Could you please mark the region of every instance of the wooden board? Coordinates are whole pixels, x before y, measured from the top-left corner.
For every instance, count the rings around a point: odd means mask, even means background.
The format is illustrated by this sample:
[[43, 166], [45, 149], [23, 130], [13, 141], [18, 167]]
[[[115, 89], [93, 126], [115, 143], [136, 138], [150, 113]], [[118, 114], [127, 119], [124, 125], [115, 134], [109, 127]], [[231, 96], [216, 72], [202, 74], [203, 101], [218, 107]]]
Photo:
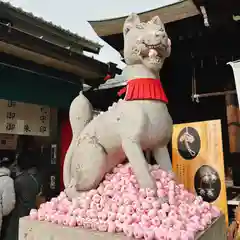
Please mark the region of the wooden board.
[[[76, 240], [80, 239], [85, 240], [97, 240], [101, 239], [108, 240], [132, 240], [122, 234], [114, 234], [102, 232], [93, 231], [80, 228], [73, 228], [65, 227], [46, 222], [33, 221], [26, 217], [20, 219], [19, 234], [19, 240]], [[211, 226], [204, 232], [200, 233], [196, 238], [196, 240], [226, 240], [226, 227], [224, 217], [222, 215], [219, 219], [215, 220]]]
[[211, 121], [195, 122], [174, 125], [174, 129], [172, 139], [172, 157], [173, 169], [177, 176], [179, 182], [183, 183], [187, 190], [196, 194], [202, 196], [203, 200], [208, 202], [216, 206], [225, 214], [226, 224], [228, 224], [228, 217], [226, 193], [224, 164], [222, 140], [221, 120], [209, 120]]

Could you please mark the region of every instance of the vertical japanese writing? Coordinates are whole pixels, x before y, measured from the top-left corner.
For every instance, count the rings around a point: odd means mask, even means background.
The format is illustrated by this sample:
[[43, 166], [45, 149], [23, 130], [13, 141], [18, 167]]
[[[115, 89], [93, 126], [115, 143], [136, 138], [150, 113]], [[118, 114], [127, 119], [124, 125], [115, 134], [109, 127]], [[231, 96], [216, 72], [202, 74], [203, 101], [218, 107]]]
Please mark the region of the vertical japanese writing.
[[212, 160], [213, 162], [218, 163], [219, 159], [219, 145], [218, 143], [219, 139], [219, 135], [218, 135], [221, 131], [221, 127], [220, 129], [216, 129], [219, 127], [216, 124], [216, 122], [208, 124], [211, 126], [211, 138], [207, 141], [211, 141]]
[[10, 108], [14, 108], [16, 105], [16, 101], [8, 101], [8, 107]]
[[28, 133], [32, 131], [31, 130], [29, 124], [25, 124], [24, 127], [24, 133]]
[[9, 100], [0, 100], [2, 112], [2, 125], [0, 130], [2, 133], [11, 134], [37, 135], [44, 136], [49, 136], [49, 129], [50, 125], [49, 121], [50, 113], [50, 109], [46, 106], [41, 106], [33, 104], [22, 103], [14, 101]]
[[48, 113], [44, 107], [41, 107], [40, 110], [41, 114], [40, 115], [40, 120], [42, 124], [46, 124], [45, 123], [47, 119], [47, 115]]
[[39, 131], [44, 134], [47, 130], [46, 126], [40, 126]]
[[11, 123], [7, 122], [6, 124], [6, 128], [5, 128], [7, 132], [13, 132], [11, 131], [15, 130], [16, 126], [14, 123]]
[[56, 179], [54, 175], [50, 176], [50, 189], [54, 190], [56, 186], [55, 182], [56, 184]]
[[39, 119], [40, 121], [40, 125], [39, 130], [41, 134], [46, 134], [48, 130], [47, 128], [48, 116], [49, 118], [48, 113], [49, 115], [48, 111], [49, 110], [43, 107], [41, 107], [40, 110], [40, 115]]
[[185, 165], [182, 164], [182, 174], [184, 178], [185, 176], [185, 172], [186, 168], [185, 170]]
[[6, 118], [8, 119], [12, 119], [11, 120], [15, 119], [16, 115], [16, 113], [12, 111], [8, 111], [6, 114]]
[[180, 168], [179, 164], [177, 162], [176, 166], [177, 170], [177, 174], [181, 177]]
[[16, 102], [14, 101], [8, 101], [7, 105], [7, 109], [5, 118], [6, 118], [5, 128], [6, 132], [11, 133], [13, 133], [16, 129], [16, 122], [15, 124], [16, 116]]

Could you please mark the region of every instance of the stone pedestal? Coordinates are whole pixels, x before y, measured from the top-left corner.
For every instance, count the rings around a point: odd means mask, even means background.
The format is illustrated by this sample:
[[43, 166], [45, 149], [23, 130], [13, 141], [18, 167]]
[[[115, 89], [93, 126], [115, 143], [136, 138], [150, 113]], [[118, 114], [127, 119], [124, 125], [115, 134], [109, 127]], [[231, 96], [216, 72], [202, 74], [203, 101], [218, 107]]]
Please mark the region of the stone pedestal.
[[[19, 240], [80, 240], [78, 239], [87, 240], [98, 240], [102, 239], [107, 240], [131, 240], [122, 234], [116, 234], [106, 233], [88, 230], [80, 228], [73, 228], [65, 227], [46, 222], [33, 221], [26, 217], [20, 219]], [[206, 231], [199, 234], [196, 240], [226, 240], [226, 224], [223, 216], [219, 217]]]

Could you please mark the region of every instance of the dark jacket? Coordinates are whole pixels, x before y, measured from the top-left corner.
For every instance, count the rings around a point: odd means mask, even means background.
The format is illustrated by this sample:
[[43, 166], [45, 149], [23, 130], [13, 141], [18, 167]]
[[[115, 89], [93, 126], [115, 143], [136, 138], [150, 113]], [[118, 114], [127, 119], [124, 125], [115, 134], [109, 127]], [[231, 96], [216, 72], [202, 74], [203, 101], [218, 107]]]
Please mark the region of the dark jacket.
[[40, 176], [36, 169], [30, 169], [30, 170], [19, 172], [16, 177], [14, 182], [16, 197], [16, 202], [15, 207], [11, 214], [10, 215], [5, 233], [4, 240], [18, 240], [18, 235], [19, 219], [22, 217], [29, 215], [31, 209], [36, 208], [36, 198], [39, 194], [41, 190], [41, 181]]

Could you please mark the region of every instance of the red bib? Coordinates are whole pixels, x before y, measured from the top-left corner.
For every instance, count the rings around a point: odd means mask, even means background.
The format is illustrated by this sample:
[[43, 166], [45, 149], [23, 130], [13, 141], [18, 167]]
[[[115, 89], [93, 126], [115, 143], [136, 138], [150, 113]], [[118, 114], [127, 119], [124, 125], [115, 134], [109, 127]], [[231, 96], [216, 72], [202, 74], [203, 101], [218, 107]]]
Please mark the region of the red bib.
[[140, 78], [138, 79], [129, 80], [126, 87], [125, 87], [118, 92], [119, 97], [120, 96], [125, 93], [126, 93], [124, 100], [128, 101], [135, 100], [158, 100], [168, 104], [168, 100], [161, 84], [160, 79], [144, 78]]

